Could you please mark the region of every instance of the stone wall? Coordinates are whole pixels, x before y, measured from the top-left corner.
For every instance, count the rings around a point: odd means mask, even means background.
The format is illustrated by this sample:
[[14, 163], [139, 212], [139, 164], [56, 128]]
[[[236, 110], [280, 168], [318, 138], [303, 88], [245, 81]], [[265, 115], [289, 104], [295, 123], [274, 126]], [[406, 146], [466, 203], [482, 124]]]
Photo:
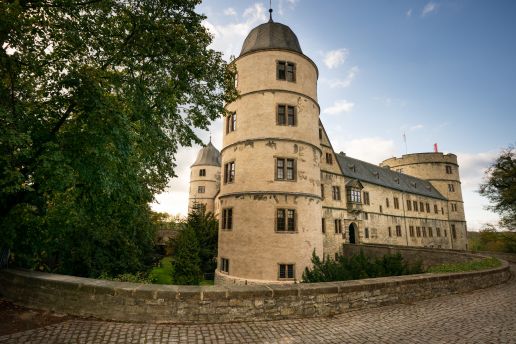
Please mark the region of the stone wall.
[[[426, 274], [378, 278], [352, 281], [310, 284], [234, 286], [174, 286], [141, 284], [98, 280], [30, 271], [6, 269], [0, 271], [0, 294], [5, 298], [25, 306], [81, 316], [91, 316], [103, 319], [123, 321], [183, 323], [192, 322], [222, 322], [283, 319], [334, 315], [351, 310], [415, 301], [454, 293], [467, 292], [475, 289], [484, 288], [505, 282], [510, 276], [509, 265], [504, 261], [501, 267], [483, 271], [449, 274]], [[446, 256], [449, 261], [448, 252], [434, 250], [434, 254]], [[469, 259], [475, 256], [455, 252], [455, 255]], [[419, 257], [431, 256], [420, 249]], [[410, 249], [404, 249], [403, 255], [408, 254]]]

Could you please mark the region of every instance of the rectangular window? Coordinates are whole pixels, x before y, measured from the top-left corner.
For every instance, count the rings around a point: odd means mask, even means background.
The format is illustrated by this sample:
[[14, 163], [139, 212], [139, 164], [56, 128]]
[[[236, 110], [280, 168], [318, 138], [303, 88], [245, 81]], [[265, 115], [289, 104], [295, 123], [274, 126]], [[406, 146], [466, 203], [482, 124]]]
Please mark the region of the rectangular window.
[[236, 112], [231, 112], [226, 118], [226, 134], [227, 134], [236, 130]]
[[370, 201], [369, 192], [365, 192], [365, 191], [363, 192], [364, 204], [369, 205], [370, 205]]
[[383, 213], [383, 210], [382, 205], [379, 205], [379, 212], [382, 213]]
[[330, 153], [326, 153], [325, 158], [326, 156], [326, 163], [331, 165], [332, 163], [332, 154]]
[[365, 238], [369, 238], [369, 228], [366, 227], [364, 230], [364, 234]]
[[399, 209], [399, 200], [396, 196], [394, 199], [394, 207], [395, 209]]
[[[348, 202], [355, 203], [360, 203], [361, 201], [361, 192], [359, 189], [353, 188], [347, 188], [347, 198]], [[364, 197], [366, 193], [364, 191]]]
[[364, 214], [364, 219], [367, 220], [368, 220], [368, 213], [366, 212], [362, 213]]
[[340, 191], [340, 187], [338, 186], [332, 186], [332, 196], [333, 200], [341, 200]]
[[437, 237], [441, 237], [441, 233], [440, 228], [436, 228], [436, 235]]
[[424, 204], [423, 202], [420, 202], [420, 208], [419, 208], [421, 212], [424, 212], [425, 211]]
[[323, 136], [323, 132], [322, 128], [319, 128], [319, 139], [322, 140]]
[[455, 190], [454, 189], [454, 185], [452, 184], [448, 184], [448, 188], [449, 192], [454, 192]]
[[446, 165], [445, 167], [446, 171], [446, 174], [452, 174], [452, 167], [450, 165]]
[[392, 227], [388, 227], [388, 236], [391, 237], [392, 237], [391, 228]]
[[417, 237], [421, 237], [421, 230], [419, 226], [416, 226], [416, 235]]
[[434, 204], [434, 210], [435, 214], [438, 214], [438, 208], [437, 204]]
[[455, 224], [451, 224], [451, 234], [453, 239], [456, 239], [457, 237], [456, 233], [456, 229]]
[[426, 212], [429, 213], [430, 213], [430, 207], [429, 203], [426, 203]]
[[334, 220], [335, 226], [335, 233], [337, 234], [341, 234], [342, 232], [342, 221], [340, 219], [336, 219]]
[[402, 236], [401, 227], [402, 226], [398, 225], [396, 227], [396, 235], [397, 237], [401, 237]]
[[322, 232], [323, 234], [326, 233], [325, 223], [326, 223], [324, 218], [323, 217], [321, 222], [322, 228]]
[[235, 179], [235, 162], [229, 162], [224, 165], [224, 183], [233, 183]]
[[457, 204], [453, 203], [451, 203], [451, 211], [456, 212], [457, 210]]
[[425, 237], [427, 236], [426, 229], [425, 227], [422, 227], [422, 236]]
[[324, 186], [325, 185], [321, 184], [321, 198], [324, 199], [325, 197]]
[[389, 198], [386, 198], [386, 206], [388, 209], [390, 205], [389, 204]]
[[232, 230], [232, 208], [226, 208], [222, 210], [222, 229], [225, 230]]
[[296, 230], [296, 217], [295, 210], [293, 209], [277, 209], [276, 224], [276, 231], [279, 232], [295, 232]]
[[413, 226], [409, 226], [409, 232], [411, 237], [414, 237], [414, 228]]
[[413, 205], [414, 211], [418, 211], [418, 202], [417, 201], [413, 201]]
[[433, 237], [433, 231], [432, 227], [428, 227], [428, 235], [429, 237]]
[[412, 204], [410, 200], [405, 201], [407, 202], [407, 210], [410, 211], [412, 210]]
[[293, 159], [277, 158], [276, 161], [276, 179], [279, 180], [287, 180], [291, 181], [295, 180], [295, 171], [296, 161]]
[[278, 275], [279, 279], [294, 279], [294, 264], [279, 264], [279, 271]]
[[277, 79], [280, 80], [284, 80], [294, 82], [296, 81], [296, 71], [295, 64], [291, 62], [282, 61], [278, 61], [277, 64]]
[[229, 259], [225, 258], [221, 258], [220, 264], [221, 262], [220, 271], [225, 273], [229, 273]]
[[294, 106], [280, 104], [277, 108], [277, 124], [280, 125], [284, 125], [295, 126], [297, 122], [296, 119], [296, 110]]
[[199, 172], [199, 176], [206, 176], [206, 169], [200, 169]]
[[198, 186], [198, 193], [205, 193], [205, 186]]

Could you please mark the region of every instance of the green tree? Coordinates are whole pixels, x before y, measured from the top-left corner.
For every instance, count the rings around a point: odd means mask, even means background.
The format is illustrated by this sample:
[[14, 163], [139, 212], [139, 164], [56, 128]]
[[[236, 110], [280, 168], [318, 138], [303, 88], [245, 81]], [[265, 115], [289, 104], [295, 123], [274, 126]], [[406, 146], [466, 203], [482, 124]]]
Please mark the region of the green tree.
[[485, 181], [480, 186], [480, 194], [488, 198], [491, 204], [488, 208], [499, 214], [501, 218], [500, 223], [501, 226], [510, 230], [516, 230], [516, 155], [514, 146], [511, 146], [501, 152], [500, 156], [495, 161], [486, 172]]
[[200, 259], [200, 268], [203, 273], [214, 273], [216, 266], [216, 262], [218, 243], [218, 223], [212, 212], [205, 212], [204, 207], [199, 207], [189, 214], [187, 221], [187, 225], [191, 227], [194, 230], [200, 249], [199, 255]]
[[174, 273], [173, 279], [175, 284], [184, 285], [198, 285], [202, 277], [199, 242], [198, 242], [195, 231], [191, 226], [185, 225], [179, 233], [176, 243], [176, 247], [173, 258], [173, 263], [172, 265]]
[[174, 176], [174, 156], [179, 146], [200, 142], [193, 131], [194, 127], [206, 129], [209, 123], [224, 112], [223, 103], [233, 100], [236, 95], [233, 84], [234, 70], [223, 61], [220, 54], [208, 48], [212, 39], [202, 22], [205, 17], [195, 12], [196, 0], [159, 0], [137, 1], [104, 0], [92, 1], [60, 0], [52, 1], [8, 0], [0, 3], [0, 202], [0, 248], [10, 247], [16, 263], [35, 268], [94, 277], [103, 273], [112, 275], [140, 270], [150, 254], [154, 235], [149, 206], [154, 194], [164, 189], [169, 178]]

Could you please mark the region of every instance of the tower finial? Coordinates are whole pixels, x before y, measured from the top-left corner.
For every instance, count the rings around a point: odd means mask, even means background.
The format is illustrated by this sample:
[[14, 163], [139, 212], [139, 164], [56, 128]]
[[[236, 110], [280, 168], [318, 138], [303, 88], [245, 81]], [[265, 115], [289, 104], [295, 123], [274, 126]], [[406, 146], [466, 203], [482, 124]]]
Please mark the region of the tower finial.
[[270, 6], [269, 10], [270, 16], [269, 22], [273, 22], [272, 15], [273, 10], [272, 7], [272, 0], [270, 0]]

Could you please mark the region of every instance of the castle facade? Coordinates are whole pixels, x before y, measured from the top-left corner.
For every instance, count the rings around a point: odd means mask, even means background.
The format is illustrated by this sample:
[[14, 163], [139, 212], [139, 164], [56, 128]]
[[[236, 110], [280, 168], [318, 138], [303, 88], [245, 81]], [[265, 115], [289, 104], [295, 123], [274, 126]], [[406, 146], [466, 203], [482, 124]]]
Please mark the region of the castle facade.
[[223, 146], [220, 152], [210, 143], [200, 151], [191, 169], [189, 210], [199, 206], [217, 215], [220, 224], [216, 284], [233, 284], [290, 283], [300, 281], [305, 267], [311, 266], [312, 251], [321, 257], [333, 257], [341, 252], [343, 245], [369, 243], [465, 250], [467, 245], [466, 226], [457, 158], [454, 154], [432, 153], [411, 154], [385, 160], [378, 166], [335, 152], [319, 118], [320, 107], [317, 101], [318, 69], [314, 62], [303, 53], [296, 36], [288, 26], [271, 21], [252, 29], [244, 42], [241, 53], [235, 61], [238, 73], [236, 83], [240, 96], [226, 107], [229, 115], [225, 116]]

